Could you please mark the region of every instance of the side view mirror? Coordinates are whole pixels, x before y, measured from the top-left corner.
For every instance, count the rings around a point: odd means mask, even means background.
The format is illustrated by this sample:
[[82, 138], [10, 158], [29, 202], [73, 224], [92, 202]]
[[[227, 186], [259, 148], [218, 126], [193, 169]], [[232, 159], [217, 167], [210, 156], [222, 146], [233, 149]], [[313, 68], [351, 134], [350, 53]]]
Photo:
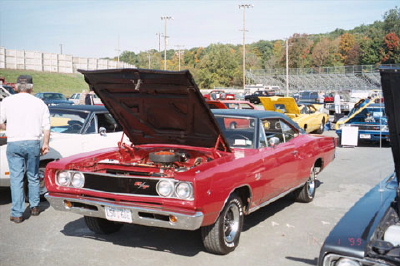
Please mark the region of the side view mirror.
[[102, 136], [106, 136], [106, 128], [102, 127], [100, 127], [99, 130], [99, 134]]
[[271, 137], [268, 141], [270, 146], [273, 147], [274, 147], [280, 143], [280, 141], [278, 137]]

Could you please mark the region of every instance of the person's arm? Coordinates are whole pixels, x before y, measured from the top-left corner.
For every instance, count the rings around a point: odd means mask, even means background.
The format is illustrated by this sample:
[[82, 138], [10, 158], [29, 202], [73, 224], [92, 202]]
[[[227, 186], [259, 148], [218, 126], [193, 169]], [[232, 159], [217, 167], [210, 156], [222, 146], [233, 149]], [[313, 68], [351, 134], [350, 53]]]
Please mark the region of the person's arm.
[[50, 130], [44, 130], [43, 144], [41, 150], [42, 155], [43, 155], [47, 154], [50, 150], [49, 144], [50, 138]]
[[50, 115], [48, 107], [45, 104], [44, 109], [45, 107], [43, 114], [43, 120], [42, 124], [43, 130], [43, 144], [41, 150], [42, 155], [43, 155], [47, 154], [50, 150], [49, 141], [50, 143], [50, 134], [51, 128], [50, 119]]
[[6, 112], [4, 102], [1, 106], [0, 104], [0, 129], [2, 130], [6, 130]]

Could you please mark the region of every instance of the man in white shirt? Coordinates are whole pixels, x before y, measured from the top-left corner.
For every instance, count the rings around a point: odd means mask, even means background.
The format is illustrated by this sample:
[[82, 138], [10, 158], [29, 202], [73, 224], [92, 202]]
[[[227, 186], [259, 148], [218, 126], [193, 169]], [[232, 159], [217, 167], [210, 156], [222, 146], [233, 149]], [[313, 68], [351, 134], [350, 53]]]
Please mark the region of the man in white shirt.
[[341, 98], [338, 92], [335, 92], [334, 98], [335, 112], [337, 114], [341, 114]]
[[[35, 216], [39, 215], [41, 211], [39, 206], [40, 202], [40, 181], [38, 173], [41, 154], [45, 154], [49, 152], [50, 127], [50, 119], [49, 110], [46, 104], [40, 99], [32, 95], [33, 85], [32, 77], [28, 75], [22, 75], [18, 77], [17, 86], [18, 93], [5, 98], [2, 102], [0, 112], [0, 129], [6, 129], [7, 141], [7, 156], [10, 172], [10, 176], [12, 203], [10, 221], [20, 223], [24, 221], [23, 214], [25, 210], [24, 176], [27, 175], [29, 194], [29, 202], [31, 211], [31, 215]], [[42, 136], [43, 138], [43, 143], [40, 147]]]

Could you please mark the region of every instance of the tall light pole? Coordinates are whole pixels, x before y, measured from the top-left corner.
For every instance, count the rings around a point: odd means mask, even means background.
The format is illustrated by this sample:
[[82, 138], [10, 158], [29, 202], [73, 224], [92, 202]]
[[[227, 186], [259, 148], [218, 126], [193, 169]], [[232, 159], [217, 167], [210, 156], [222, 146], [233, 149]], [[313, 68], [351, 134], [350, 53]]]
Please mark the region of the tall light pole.
[[286, 50], [286, 54], [285, 52], [286, 56], [286, 96], [289, 97], [289, 52], [288, 54], [289, 50], [289, 46], [288, 41], [289, 43], [289, 38], [287, 38], [285, 42]]
[[156, 33], [156, 34], [158, 37], [158, 50], [160, 53], [161, 49], [161, 38], [162, 34], [160, 33]]
[[117, 52], [117, 61], [119, 65], [120, 57], [120, 36], [118, 33], [118, 37], [117, 41], [118, 39], [117, 45], [117, 49], [115, 49]]
[[246, 53], [245, 42], [246, 24], [246, 8], [249, 8], [254, 6], [250, 4], [241, 4], [238, 9], [243, 8], [243, 46], [243, 89], [245, 89], [246, 81], [246, 69], [245, 65], [246, 61]]
[[161, 19], [165, 21], [164, 34], [164, 70], [166, 70], [167, 66], [166, 56], [167, 46], [167, 37], [168, 39], [167, 32], [167, 20], [170, 20], [174, 18], [170, 16], [162, 16]]
[[181, 68], [181, 52], [182, 54], [181, 48], [185, 47], [182, 45], [176, 45], [176, 46], [178, 49], [178, 69], [180, 72]]

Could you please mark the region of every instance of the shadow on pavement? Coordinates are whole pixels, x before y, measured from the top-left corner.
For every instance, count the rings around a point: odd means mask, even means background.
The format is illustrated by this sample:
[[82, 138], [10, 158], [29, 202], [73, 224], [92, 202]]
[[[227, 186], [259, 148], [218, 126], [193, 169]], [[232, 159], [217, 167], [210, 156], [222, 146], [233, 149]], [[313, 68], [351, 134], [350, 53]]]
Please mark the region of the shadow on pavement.
[[[67, 236], [94, 239], [100, 241], [104, 241], [123, 246], [140, 248], [176, 254], [191, 257], [201, 252], [206, 252], [202, 242], [200, 230], [192, 231], [177, 230], [143, 226], [131, 224], [125, 224], [118, 232], [111, 234], [97, 234], [88, 229], [86, 225], [83, 217], [77, 220], [72, 221], [65, 225], [61, 233]], [[275, 214], [280, 211], [293, 204], [294, 202], [292, 194], [280, 199], [245, 217], [244, 222], [243, 231], [249, 230], [252, 227], [256, 226]], [[321, 184], [319, 181], [317, 185]]]
[[318, 261], [318, 259], [316, 258], [313, 260], [300, 258], [292, 257], [286, 257], [286, 259], [298, 262], [302, 262], [309, 265], [317, 265]]

